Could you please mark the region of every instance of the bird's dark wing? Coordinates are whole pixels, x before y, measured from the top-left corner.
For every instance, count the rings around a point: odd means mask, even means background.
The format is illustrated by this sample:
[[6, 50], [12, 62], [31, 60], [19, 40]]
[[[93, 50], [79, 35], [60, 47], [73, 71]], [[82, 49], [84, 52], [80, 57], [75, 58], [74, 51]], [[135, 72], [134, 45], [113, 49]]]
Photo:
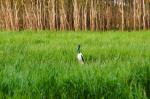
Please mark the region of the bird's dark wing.
[[82, 54], [81, 56], [83, 63], [84, 61], [83, 55]]

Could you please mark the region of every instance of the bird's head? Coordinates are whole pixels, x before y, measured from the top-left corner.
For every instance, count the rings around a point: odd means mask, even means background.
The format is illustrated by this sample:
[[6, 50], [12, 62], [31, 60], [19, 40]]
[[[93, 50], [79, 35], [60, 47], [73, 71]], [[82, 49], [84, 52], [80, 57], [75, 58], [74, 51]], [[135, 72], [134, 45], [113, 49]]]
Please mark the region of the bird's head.
[[77, 47], [77, 52], [80, 53], [80, 43]]

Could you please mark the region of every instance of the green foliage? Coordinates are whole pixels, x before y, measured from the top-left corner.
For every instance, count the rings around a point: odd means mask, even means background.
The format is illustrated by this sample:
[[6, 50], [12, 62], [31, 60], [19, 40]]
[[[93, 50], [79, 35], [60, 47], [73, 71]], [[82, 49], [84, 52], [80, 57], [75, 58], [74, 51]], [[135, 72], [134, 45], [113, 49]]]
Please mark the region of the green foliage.
[[[37, 31], [39, 32], [31, 31], [23, 31], [21, 32], [0, 32], [0, 98], [19, 98], [23, 99], [32, 98], [39, 99], [37, 98], [76, 99], [118, 99], [145, 99], [150, 98], [150, 61], [150, 31], [136, 32], [126, 32], [122, 33], [116, 32], [111, 31], [106, 33], [90, 32], [63, 32]], [[81, 44], [81, 50], [85, 58], [86, 63], [83, 65], [78, 64], [76, 60], [76, 48], [79, 43]]]

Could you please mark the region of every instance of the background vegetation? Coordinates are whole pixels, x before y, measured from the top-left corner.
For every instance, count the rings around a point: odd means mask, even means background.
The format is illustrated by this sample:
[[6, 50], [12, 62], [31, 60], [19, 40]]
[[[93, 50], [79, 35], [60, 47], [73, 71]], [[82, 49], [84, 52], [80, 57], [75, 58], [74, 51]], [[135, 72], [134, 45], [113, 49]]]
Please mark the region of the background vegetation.
[[29, 29], [36, 29], [65, 30], [109, 30], [113, 29], [122, 30], [132, 30], [149, 29], [150, 27], [150, 0], [0, 0], [0, 29], [12, 30]]
[[[69, 99], [77, 99], [81, 98], [88, 99], [98, 99], [102, 98], [111, 99], [146, 99], [150, 98], [150, 36], [150, 31], [136, 32], [122, 32], [124, 33], [114, 32], [101, 33], [91, 32], [69, 32], [65, 33], [61, 32], [56, 32], [56, 33], [45, 31], [36, 32], [32, 31], [24, 31], [20, 32], [0, 32], [0, 99], [12, 98], [16, 99], [17, 98], [25, 99], [30, 98], [49, 98], [62, 99], [60, 98]], [[81, 41], [81, 51], [83, 52], [86, 62], [84, 65], [79, 65], [76, 60], [76, 45]]]

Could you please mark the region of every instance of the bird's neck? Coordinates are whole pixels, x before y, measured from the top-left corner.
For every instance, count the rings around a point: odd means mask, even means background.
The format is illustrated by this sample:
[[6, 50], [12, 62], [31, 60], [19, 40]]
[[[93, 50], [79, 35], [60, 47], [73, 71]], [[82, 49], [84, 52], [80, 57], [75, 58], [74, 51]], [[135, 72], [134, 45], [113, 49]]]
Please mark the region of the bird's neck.
[[78, 49], [77, 53], [79, 54], [80, 52]]
[[77, 53], [80, 53], [80, 49], [78, 47]]

